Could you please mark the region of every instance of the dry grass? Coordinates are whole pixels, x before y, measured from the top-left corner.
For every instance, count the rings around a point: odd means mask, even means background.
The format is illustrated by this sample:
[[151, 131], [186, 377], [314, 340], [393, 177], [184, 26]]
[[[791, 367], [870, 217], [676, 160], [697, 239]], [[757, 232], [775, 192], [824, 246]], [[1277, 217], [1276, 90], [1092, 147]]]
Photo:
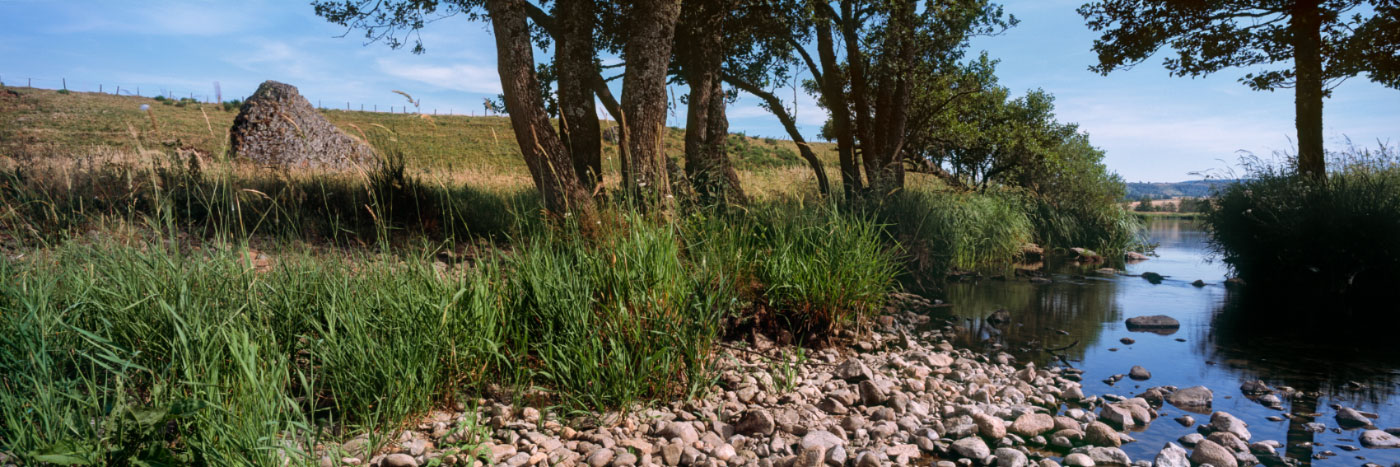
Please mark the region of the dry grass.
[[[70, 158], [97, 152], [137, 152], [143, 149], [170, 152], [180, 148], [189, 148], [217, 156], [226, 152], [229, 130], [237, 111], [224, 111], [221, 106], [192, 103], [167, 105], [152, 98], [76, 92], [61, 94], [52, 90], [5, 87], [20, 96], [0, 94], [0, 155], [23, 159]], [[472, 180], [483, 176], [489, 183], [501, 182], [499, 175], [528, 180], [528, 175], [507, 118], [406, 114], [333, 110], [322, 110], [327, 119], [351, 135], [369, 140], [393, 142], [407, 156], [406, 165], [411, 171], [429, 171], [448, 179]], [[796, 153], [796, 146], [791, 141], [737, 136], [760, 153], [774, 155], [780, 152]], [[663, 142], [667, 155], [680, 159], [684, 148], [683, 129], [669, 128]], [[616, 144], [604, 143], [605, 172], [617, 173]], [[836, 157], [834, 144], [813, 144], [820, 158], [834, 166]], [[159, 126], [154, 128], [148, 115], [139, 108], [148, 104]], [[771, 165], [771, 161], [755, 164], [737, 161], [739, 170], [749, 170], [751, 165]]]

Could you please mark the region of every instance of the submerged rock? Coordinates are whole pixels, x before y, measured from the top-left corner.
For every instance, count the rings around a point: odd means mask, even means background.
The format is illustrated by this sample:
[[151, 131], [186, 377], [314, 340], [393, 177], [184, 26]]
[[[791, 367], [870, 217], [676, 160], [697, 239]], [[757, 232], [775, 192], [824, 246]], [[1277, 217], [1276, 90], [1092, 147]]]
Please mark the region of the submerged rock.
[[1247, 427], [1247, 423], [1227, 412], [1220, 411], [1212, 414], [1210, 422], [1206, 429], [1212, 432], [1227, 432], [1236, 436], [1240, 439], [1246, 441], [1250, 440], [1252, 436]]
[[1351, 428], [1362, 427], [1371, 425], [1371, 419], [1355, 409], [1344, 407], [1339, 409], [1335, 417], [1338, 423], [1344, 428]]
[[1174, 318], [1164, 315], [1151, 315], [1147, 316], [1140, 316], [1127, 319], [1125, 323], [1129, 331], [1145, 331], [1152, 332], [1173, 331], [1180, 328], [1180, 322]]
[[1142, 278], [1155, 285], [1160, 284], [1164, 281], [1164, 276], [1154, 272], [1145, 272], [1142, 274]]
[[1195, 386], [1177, 390], [1168, 395], [1166, 399], [1170, 404], [1182, 409], [1198, 413], [1209, 413], [1213, 402], [1213, 393], [1210, 389], [1203, 386]]
[[1378, 430], [1367, 430], [1360, 435], [1359, 440], [1362, 446], [1371, 449], [1381, 449], [1400, 448], [1400, 438], [1386, 431]]

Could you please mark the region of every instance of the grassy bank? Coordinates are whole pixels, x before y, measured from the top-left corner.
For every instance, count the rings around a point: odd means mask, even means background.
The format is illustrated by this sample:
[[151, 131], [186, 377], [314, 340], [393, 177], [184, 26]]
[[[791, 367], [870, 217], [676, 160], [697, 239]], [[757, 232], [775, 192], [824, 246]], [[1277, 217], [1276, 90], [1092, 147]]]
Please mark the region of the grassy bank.
[[[620, 408], [639, 402], [684, 398], [712, 387], [712, 349], [720, 339], [756, 332], [810, 347], [834, 344], [869, 322], [891, 291], [903, 286], [936, 288], [949, 271], [1004, 268], [1016, 261], [1026, 243], [1090, 241], [1099, 252], [1126, 247], [1121, 210], [1058, 206], [1013, 190], [955, 191], [926, 176], [911, 173], [908, 189], [884, 198], [841, 202], [818, 198], [811, 174], [782, 142], [734, 136], [730, 146], [751, 204], [725, 210], [683, 205], [671, 217], [653, 218], [622, 211], [609, 201], [616, 168], [608, 167], [597, 236], [580, 236], [571, 226], [542, 223], [539, 204], [503, 121], [489, 148], [447, 144], [484, 144], [492, 128], [472, 119], [327, 112], [332, 121], [373, 141], [385, 159], [380, 165], [346, 173], [271, 170], [238, 164], [199, 145], [222, 145], [212, 109], [158, 104], [160, 127], [147, 130], [135, 98], [34, 92], [0, 112], [0, 264], [0, 384], [1, 450], [31, 462], [265, 464], [302, 460], [320, 440], [389, 432], [433, 407], [498, 397], [564, 412]], [[101, 112], [113, 105], [118, 117], [58, 118], [64, 112]], [[204, 130], [211, 139], [183, 139]]]
[[1223, 261], [1253, 289], [1340, 298], [1360, 306], [1377, 300], [1390, 300], [1397, 296], [1394, 286], [1400, 279], [1400, 167], [1393, 149], [1384, 147], [1374, 151], [1353, 149], [1345, 153], [1332, 155], [1331, 171], [1325, 179], [1314, 180], [1295, 174], [1291, 165], [1254, 161], [1249, 165], [1250, 178], [1223, 188], [1205, 215], [1213, 245]]

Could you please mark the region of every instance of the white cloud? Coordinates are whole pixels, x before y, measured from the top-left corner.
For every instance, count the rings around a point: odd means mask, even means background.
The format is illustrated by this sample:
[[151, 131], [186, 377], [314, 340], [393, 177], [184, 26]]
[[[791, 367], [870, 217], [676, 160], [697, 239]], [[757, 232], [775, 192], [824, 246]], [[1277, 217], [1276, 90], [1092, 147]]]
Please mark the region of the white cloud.
[[377, 61], [377, 67], [380, 72], [392, 77], [423, 83], [449, 90], [492, 95], [502, 92], [499, 76], [495, 67], [490, 65], [461, 63], [455, 64], [412, 64], [404, 63], [399, 60], [382, 58]]

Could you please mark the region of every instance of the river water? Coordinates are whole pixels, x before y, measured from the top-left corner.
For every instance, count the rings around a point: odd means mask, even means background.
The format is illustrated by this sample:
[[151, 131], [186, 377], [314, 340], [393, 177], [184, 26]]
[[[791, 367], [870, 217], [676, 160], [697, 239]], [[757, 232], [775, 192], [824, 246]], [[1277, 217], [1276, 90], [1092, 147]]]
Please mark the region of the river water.
[[[1154, 259], [1126, 266], [1126, 274], [1105, 277], [1093, 274], [1093, 269], [1067, 264], [1046, 266], [1052, 283], [1033, 283], [1025, 278], [952, 283], [945, 294], [949, 312], [970, 330], [964, 343], [993, 352], [999, 349], [1040, 365], [1069, 365], [1083, 370], [1085, 394], [1115, 394], [1131, 397], [1153, 386], [1205, 386], [1214, 391], [1213, 410], [1226, 411], [1248, 422], [1253, 441], [1274, 440], [1288, 444], [1287, 455], [1310, 465], [1400, 465], [1400, 449], [1361, 449], [1360, 430], [1341, 430], [1335, 418], [1336, 404], [1378, 414], [1377, 428], [1400, 427], [1400, 342], [1386, 344], [1329, 338], [1265, 319], [1237, 319], [1237, 310], [1250, 305], [1223, 284], [1228, 270], [1218, 262], [1210, 262], [1205, 233], [1196, 222], [1185, 220], [1154, 220], [1148, 228], [1151, 241], [1159, 244]], [[1129, 433], [1139, 441], [1122, 446], [1134, 460], [1151, 459], [1164, 444], [1196, 430], [1171, 420], [1181, 415], [1193, 415], [1197, 425], [1209, 422], [1209, 414], [1193, 414], [1167, 404], [1160, 409], [1163, 415], [1143, 430]], [[1273, 387], [1287, 386], [1301, 391], [1298, 396], [1284, 398], [1282, 406], [1273, 409], [1242, 395], [1241, 383], [1258, 379]], [[1130, 317], [1159, 314], [1173, 317], [1182, 323], [1180, 329], [1168, 335], [1127, 331], [1123, 321]], [[1103, 380], [1127, 372], [1135, 364], [1150, 370], [1151, 378], [1143, 382], [1125, 378], [1112, 385]], [[996, 310], [1008, 310], [1012, 320], [997, 330], [982, 321]], [[1137, 276], [1151, 271], [1167, 277], [1158, 285]], [[1307, 421], [1325, 424], [1326, 432], [1312, 433], [1302, 427]], [[1055, 349], [1074, 344], [1057, 357], [1043, 349]], [[1203, 288], [1191, 285], [1197, 278], [1207, 283]]]

